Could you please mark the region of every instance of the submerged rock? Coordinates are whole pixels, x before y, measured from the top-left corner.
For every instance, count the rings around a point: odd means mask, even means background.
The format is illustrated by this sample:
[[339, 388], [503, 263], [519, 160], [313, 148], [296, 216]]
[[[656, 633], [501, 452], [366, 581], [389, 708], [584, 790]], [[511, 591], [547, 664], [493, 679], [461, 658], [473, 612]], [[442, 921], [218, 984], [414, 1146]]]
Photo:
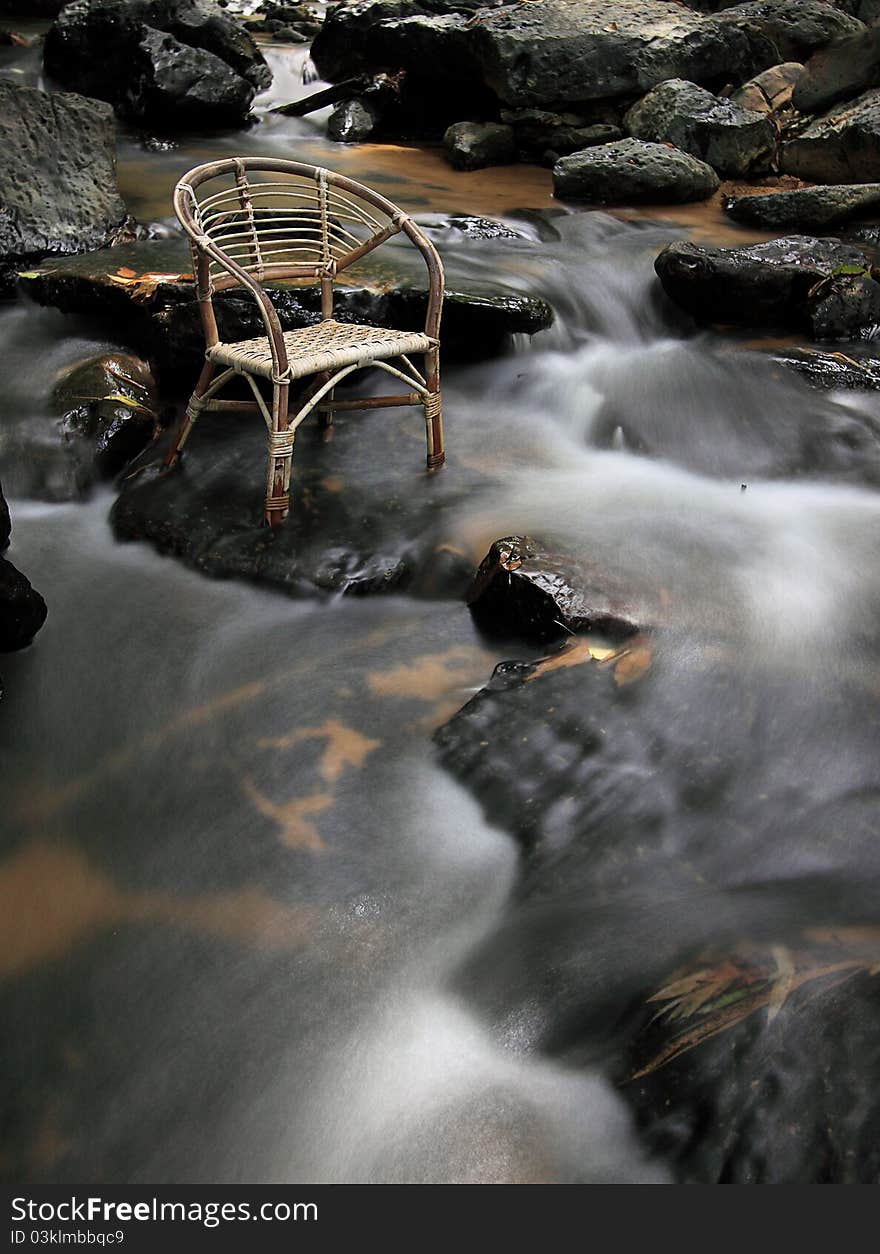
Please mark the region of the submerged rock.
[[679, 79], [660, 84], [627, 112], [623, 121], [629, 134], [640, 139], [670, 144], [706, 162], [720, 174], [733, 177], [742, 176], [755, 169], [767, 169], [775, 150], [775, 132], [766, 117], [727, 100], [719, 99], [706, 89]]
[[723, 205], [725, 213], [734, 220], [745, 225], [773, 230], [817, 230], [836, 225], [858, 216], [874, 217], [880, 210], [880, 182], [804, 188], [793, 190], [728, 198]]
[[513, 161], [516, 155], [513, 130], [510, 126], [498, 123], [459, 122], [448, 128], [443, 136], [443, 142], [453, 168], [461, 170], [475, 170], [490, 166], [507, 164]]
[[49, 94], [2, 79], [0, 83], [0, 141], [4, 154], [0, 175], [0, 292], [14, 283], [14, 269], [24, 267], [49, 254], [68, 254], [97, 248], [113, 239], [126, 220], [126, 210], [116, 184], [116, 148], [115, 125], [111, 110], [103, 103], [68, 93]]
[[612, 637], [627, 637], [640, 629], [639, 615], [633, 605], [628, 604], [625, 591], [612, 576], [587, 560], [542, 544], [528, 537], [510, 536], [495, 542], [481, 564], [466, 597], [474, 618], [483, 629], [504, 636], [539, 641], [555, 640], [564, 635], [596, 630]]
[[781, 151], [781, 167], [784, 172], [819, 183], [863, 183], [867, 181], [880, 181], [880, 90], [871, 90], [846, 104], [836, 106], [813, 122], [797, 136], [784, 142]]
[[794, 236], [744, 248], [714, 248], [680, 240], [668, 246], [660, 254], [654, 266], [667, 294], [700, 321], [745, 324], [766, 324], [807, 329], [820, 338], [854, 338], [880, 320], [880, 285], [871, 276], [870, 262], [862, 251], [837, 240]]
[[225, 126], [245, 118], [256, 90], [271, 82], [271, 73], [253, 38], [212, 0], [75, 0], [65, 6], [47, 35], [43, 54], [46, 71], [63, 85], [110, 102], [116, 110], [132, 121], [152, 125], [158, 119], [166, 130], [209, 125]]
[[123, 540], [144, 540], [212, 577], [234, 577], [267, 586], [296, 598], [410, 592], [443, 597], [461, 594], [470, 575], [470, 563], [441, 546], [446, 516], [473, 487], [473, 477], [461, 466], [454, 473], [426, 474], [424, 467], [424, 422], [420, 408], [337, 413], [329, 441], [314, 417], [299, 430], [293, 461], [290, 515], [275, 532], [262, 523], [267, 451], [266, 429], [258, 415], [203, 414], [190, 437], [182, 461], [170, 472], [160, 465], [165, 443], [147, 455], [149, 466], [126, 479], [110, 517], [115, 536]]
[[690, 155], [664, 145], [630, 138], [589, 148], [560, 159], [553, 168], [554, 194], [561, 198], [601, 204], [653, 203], [678, 203], [708, 198], [719, 187], [719, 178], [709, 165]]

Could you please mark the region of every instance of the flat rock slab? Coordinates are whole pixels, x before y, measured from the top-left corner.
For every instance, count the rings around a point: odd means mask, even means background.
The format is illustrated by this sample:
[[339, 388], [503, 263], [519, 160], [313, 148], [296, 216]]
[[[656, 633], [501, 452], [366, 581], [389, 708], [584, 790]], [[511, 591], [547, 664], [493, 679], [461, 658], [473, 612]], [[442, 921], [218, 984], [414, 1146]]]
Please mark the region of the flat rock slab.
[[867, 181], [880, 181], [880, 89], [864, 93], [851, 102], [836, 106], [814, 121], [796, 137], [783, 143], [780, 162], [783, 171], [806, 180], [822, 183], [863, 183]]
[[786, 326], [809, 330], [815, 339], [856, 338], [880, 319], [880, 285], [871, 276], [871, 263], [864, 251], [833, 239], [792, 236], [745, 248], [715, 248], [684, 241], [672, 243], [659, 254], [654, 267], [668, 295], [701, 322]]
[[204, 414], [194, 429], [179, 465], [169, 472], [161, 464], [167, 436], [121, 484], [121, 493], [110, 514], [114, 533], [121, 540], [143, 540], [210, 576], [241, 578], [299, 598], [409, 591], [422, 595], [446, 597], [463, 593], [473, 569], [470, 561], [442, 546], [445, 518], [474, 487], [476, 476], [451, 460], [446, 469], [430, 474], [425, 471], [424, 419], [419, 408], [338, 413], [330, 440], [326, 440], [315, 418], [298, 431], [291, 483], [291, 510], [287, 520], [273, 533], [262, 522], [267, 444], [265, 425], [257, 415]]
[[626, 591], [612, 575], [587, 560], [527, 537], [511, 536], [496, 541], [481, 564], [466, 597], [474, 618], [483, 629], [499, 635], [541, 642], [558, 639], [563, 636], [595, 630], [611, 637], [624, 638], [639, 631], [642, 618]]
[[111, 109], [103, 103], [70, 93], [49, 94], [2, 79], [0, 83], [0, 145], [4, 155], [0, 171], [0, 290], [14, 282], [12, 271], [50, 253], [67, 254], [99, 247], [110, 240], [128, 217], [116, 183], [116, 129]]
[[831, 227], [858, 217], [872, 218], [880, 214], [880, 182], [804, 188], [767, 194], [748, 195], [726, 199], [723, 205], [725, 213], [735, 221], [748, 226], [778, 230], [810, 231]]
[[[71, 313], [84, 314], [112, 324], [116, 337], [122, 337], [154, 360], [163, 382], [174, 376], [195, 378], [205, 349], [192, 288], [190, 250], [183, 239], [139, 242], [59, 261], [25, 272], [19, 279], [26, 292], [38, 302]], [[441, 331], [442, 353], [447, 360], [470, 360], [490, 357], [504, 350], [511, 334], [532, 334], [551, 325], [554, 313], [545, 301], [480, 279], [455, 279], [448, 280]], [[388, 259], [376, 254], [347, 273], [350, 285], [336, 287], [336, 308], [340, 317], [404, 329], [423, 329], [427, 302], [426, 273], [415, 250], [388, 245]], [[219, 294], [217, 305], [221, 334], [229, 342], [265, 334], [253, 298], [239, 289]], [[320, 297], [317, 287], [268, 286], [286, 331], [319, 321]]]

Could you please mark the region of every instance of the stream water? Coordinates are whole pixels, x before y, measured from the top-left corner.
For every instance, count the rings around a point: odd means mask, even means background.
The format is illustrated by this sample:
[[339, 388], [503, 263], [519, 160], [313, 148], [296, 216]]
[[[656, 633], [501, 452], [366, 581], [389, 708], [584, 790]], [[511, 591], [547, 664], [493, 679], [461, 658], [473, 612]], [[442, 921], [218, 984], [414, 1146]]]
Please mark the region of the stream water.
[[[7, 1018], [5, 1168], [15, 1179], [121, 1181], [668, 1180], [671, 1168], [640, 1139], [629, 1104], [596, 1051], [548, 1053], [541, 990], [559, 953], [519, 900], [519, 847], [436, 762], [430, 734], [485, 683], [497, 662], [536, 651], [479, 635], [464, 604], [389, 597], [300, 604], [235, 582], [211, 582], [140, 546], [115, 544], [107, 523], [109, 494], [81, 504], [14, 499], [11, 558], [46, 596], [50, 617], [31, 650], [3, 658], [0, 903], [0, 992]], [[388, 147], [337, 148], [323, 140], [319, 119], [266, 119], [244, 132], [147, 149], [135, 135], [120, 142], [120, 184], [136, 217], [167, 223], [170, 185], [201, 157], [239, 150], [321, 161], [378, 185], [428, 222], [449, 268], [494, 276], [551, 301], [557, 322], [498, 362], [445, 371], [448, 442], [457, 460], [491, 477], [450, 523], [448, 541], [479, 556], [496, 536], [531, 530], [587, 551], [635, 587], [662, 586], [679, 641], [665, 681], [685, 692], [696, 639], [720, 641], [747, 691], [766, 684], [781, 694], [772, 725], [744, 731], [725, 706], [698, 715], [731, 771], [713, 817], [726, 838], [703, 845], [692, 894], [667, 905], [646, 881], [596, 907], [588, 893], [543, 898], [541, 919], [574, 918], [603, 975], [586, 1005], [641, 996], [661, 950], [671, 965], [714, 934], [743, 934], [754, 924], [754, 902], [742, 888], [766, 885], [760, 918], [812, 923], [817, 899], [833, 903], [836, 922], [870, 925], [878, 846], [842, 830], [832, 842], [731, 843], [730, 833], [747, 823], [758, 751], [762, 789], [828, 808], [856, 782], [870, 804], [876, 802], [875, 734], [860, 708], [835, 699], [844, 683], [877, 692], [878, 394], [823, 394], [713, 336], [693, 337], [657, 295], [652, 258], [687, 227], [658, 217], [627, 221], [604, 213], [522, 214], [551, 208], [548, 172], [524, 169], [455, 176], [436, 153]], [[0, 472], [8, 490], [22, 424], [51, 433], [47, 388], [60, 365], [103, 347], [86, 325], [17, 302], [0, 313], [0, 353], [13, 364], [1, 396]], [[505, 216], [521, 238], [475, 241], [447, 223], [449, 211]], [[276, 79], [260, 110], [302, 92], [304, 53], [272, 50]], [[699, 231], [727, 238], [709, 210]]]

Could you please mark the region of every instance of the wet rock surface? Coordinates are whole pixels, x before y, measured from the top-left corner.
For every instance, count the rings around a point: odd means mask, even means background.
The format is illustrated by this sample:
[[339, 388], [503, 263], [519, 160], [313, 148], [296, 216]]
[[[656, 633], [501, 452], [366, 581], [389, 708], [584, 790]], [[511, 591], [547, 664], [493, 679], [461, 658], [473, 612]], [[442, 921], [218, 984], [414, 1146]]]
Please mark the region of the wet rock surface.
[[14, 281], [14, 271], [50, 254], [68, 254], [96, 248], [112, 240], [127, 219], [126, 210], [116, 184], [116, 143], [114, 119], [107, 105], [73, 94], [50, 95], [3, 79], [0, 83], [0, 141], [5, 155], [0, 172], [0, 292], [8, 292]]
[[509, 536], [495, 542], [481, 564], [466, 596], [472, 614], [482, 629], [493, 634], [542, 642], [558, 639], [562, 636], [595, 630], [613, 638], [622, 638], [634, 634], [643, 623], [641, 615], [634, 605], [628, 604], [625, 589], [597, 565], [529, 537]]
[[724, 212], [734, 220], [748, 226], [778, 230], [817, 230], [834, 226], [860, 216], [875, 217], [880, 211], [880, 183], [872, 183], [804, 188], [767, 194], [757, 194], [728, 198], [724, 203]]
[[160, 422], [156, 384], [146, 363], [130, 354], [103, 354], [73, 366], [55, 383], [50, 402], [51, 408], [60, 417], [62, 438], [77, 466], [77, 479], [85, 489], [94, 479], [112, 477], [156, 438]]
[[[21, 281], [26, 292], [39, 302], [67, 312], [87, 315], [149, 356], [163, 379], [194, 379], [204, 354], [204, 341], [192, 289], [188, 249], [180, 239], [135, 243], [39, 268]], [[477, 278], [462, 281], [448, 278], [441, 333], [444, 355], [461, 360], [489, 357], [504, 350], [512, 333], [532, 334], [550, 325], [554, 315], [545, 301]], [[347, 272], [351, 286], [335, 288], [336, 308], [343, 319], [393, 326], [403, 330], [423, 329], [427, 298], [427, 276], [417, 252], [404, 246], [394, 250], [390, 261], [376, 253], [364, 264]], [[230, 342], [264, 334], [264, 327], [251, 296], [234, 290], [220, 294], [216, 301], [221, 335]], [[308, 325], [320, 319], [320, 296], [317, 289], [268, 287], [285, 330]]]
[[110, 517], [114, 533], [120, 540], [143, 540], [208, 575], [258, 583], [295, 598], [410, 592], [431, 596], [461, 595], [470, 575], [470, 564], [441, 546], [444, 518], [473, 486], [473, 477], [461, 468], [429, 475], [424, 471], [424, 423], [420, 408], [337, 414], [329, 441], [314, 418], [298, 432], [291, 482], [291, 513], [274, 533], [262, 523], [267, 447], [265, 428], [259, 416], [203, 415], [190, 437], [180, 464], [169, 472], [160, 463], [167, 439], [145, 456], [145, 468], [126, 477]]
[[649, 203], [677, 203], [705, 199], [719, 187], [718, 177], [711, 167], [694, 157], [667, 146], [630, 138], [596, 146], [560, 159], [553, 168], [554, 194], [560, 198], [600, 204]]
[[[823, 769], [827, 728], [805, 726], [788, 769], [777, 771], [767, 759], [780, 719], [813, 699], [717, 653], [660, 636], [646, 668], [641, 637], [600, 663], [588, 660], [579, 642], [545, 660], [502, 663], [487, 686], [435, 735], [442, 761], [523, 845], [521, 884], [505, 925], [470, 962], [460, 981], [494, 1018], [499, 1032], [516, 1036], [529, 1023], [532, 1043], [577, 1065], [605, 1057], [652, 1147], [682, 1181], [873, 1179], [878, 1171], [871, 1139], [877, 996], [867, 974], [880, 949], [877, 929], [837, 933], [832, 920], [840, 902], [808, 882], [784, 885], [785, 866], [834, 864], [850, 910], [870, 913], [870, 893], [857, 885], [866, 865], [875, 868], [865, 786], [872, 771], [868, 746], [849, 722], [848, 703], [876, 728], [876, 704], [863, 686], [844, 683], [833, 695], [815, 693], [824, 716], [845, 732], [846, 778], [831, 782]], [[792, 773], [818, 769], [823, 783], [793, 791]], [[835, 993], [832, 975], [836, 961], [857, 978]], [[816, 922], [808, 937], [799, 932], [805, 915]], [[854, 834], [854, 844], [837, 841], [834, 831]]]
[[744, 84], [732, 94], [731, 101], [745, 109], [766, 114], [776, 114], [791, 106], [794, 87], [804, 73], [804, 66], [799, 62], [785, 62], [767, 69]]
[[[47, 607], [42, 597], [31, 585], [28, 579], [4, 556], [0, 556], [0, 652], [12, 652], [27, 647], [42, 626], [47, 616]], [[0, 484], [0, 555], [8, 548], [12, 532], [9, 509]], [[3, 684], [0, 678], [0, 697], [3, 692]]]
[[851, 391], [880, 390], [880, 359], [869, 354], [853, 356], [851, 351], [847, 354], [823, 352], [815, 349], [772, 350], [768, 356], [783, 368], [796, 374], [812, 387], [824, 391], [842, 390]]
[[880, 84], [880, 29], [874, 27], [838, 41], [814, 54], [810, 59], [792, 94], [792, 103], [800, 112], [813, 113], [825, 110], [840, 100], [846, 100]]
[[863, 183], [867, 181], [880, 181], [880, 90], [871, 90], [847, 103], [836, 106], [813, 122], [797, 136], [784, 142], [781, 151], [781, 167], [784, 172], [820, 183]]
[[45, 70], [61, 84], [106, 101], [130, 121], [148, 124], [158, 121], [166, 129], [185, 129], [190, 126], [225, 125], [244, 119], [257, 89], [271, 82], [271, 72], [251, 36], [211, 0], [76, 0], [65, 6], [45, 39], [44, 56]]
[[516, 151], [513, 127], [499, 123], [485, 123], [459, 122], [448, 128], [444, 135], [443, 142], [453, 168], [461, 170], [475, 170], [490, 166], [508, 164], [514, 160]]
[[745, 248], [713, 248], [687, 242], [674, 242], [661, 252], [654, 266], [667, 294], [700, 321], [793, 326], [811, 331], [816, 338], [856, 338], [880, 320], [880, 285], [871, 276], [871, 263], [863, 251], [834, 239], [817, 239], [807, 236], [792, 236]]
[[726, 100], [721, 100], [705, 89], [676, 78], [659, 85], [627, 112], [623, 121], [629, 134], [640, 139], [670, 144], [704, 161], [722, 175], [742, 176], [752, 170], [767, 168], [775, 150], [775, 132], [765, 117]]
[[536, 108], [501, 110], [501, 120], [513, 128], [516, 151], [520, 160], [551, 166], [561, 157], [590, 146], [622, 138], [623, 133], [619, 111], [613, 108], [598, 107], [577, 113], [566, 111], [560, 113]]

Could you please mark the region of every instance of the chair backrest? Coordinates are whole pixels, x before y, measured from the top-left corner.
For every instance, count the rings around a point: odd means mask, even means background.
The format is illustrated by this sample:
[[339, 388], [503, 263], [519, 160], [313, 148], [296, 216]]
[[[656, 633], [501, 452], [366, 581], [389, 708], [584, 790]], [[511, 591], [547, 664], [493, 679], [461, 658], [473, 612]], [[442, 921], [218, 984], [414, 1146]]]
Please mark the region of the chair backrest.
[[319, 278], [326, 273], [337, 274], [404, 228], [413, 227], [419, 243], [432, 247], [405, 212], [368, 187], [325, 169], [280, 159], [239, 157], [204, 164], [187, 173], [175, 189], [174, 206], [178, 217], [196, 243], [213, 244], [211, 264], [212, 279], [220, 278], [230, 261], [260, 281], [273, 278]]

